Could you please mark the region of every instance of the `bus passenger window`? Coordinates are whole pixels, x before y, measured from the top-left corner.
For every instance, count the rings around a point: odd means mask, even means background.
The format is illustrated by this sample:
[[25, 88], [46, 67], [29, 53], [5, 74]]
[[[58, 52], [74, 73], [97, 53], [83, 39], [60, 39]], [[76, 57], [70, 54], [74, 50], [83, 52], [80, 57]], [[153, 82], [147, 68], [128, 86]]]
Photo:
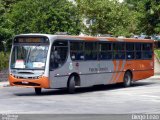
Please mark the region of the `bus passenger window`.
[[134, 43], [126, 43], [126, 51], [134, 51]]
[[97, 50], [98, 52], [97, 48], [97, 44], [94, 42], [86, 42], [85, 45], [85, 60], [97, 60]]
[[135, 58], [134, 47], [134, 43], [126, 43], [126, 57], [129, 61], [130, 60]]
[[125, 44], [123, 43], [113, 43], [113, 51], [114, 59], [125, 59]]
[[114, 54], [114, 58], [117, 59], [125, 59], [125, 53], [123, 52], [118, 52]]
[[151, 59], [152, 57], [152, 44], [150, 43], [144, 43], [143, 46], [142, 51], [142, 55], [143, 59]]
[[70, 52], [71, 58], [73, 61], [76, 60], [84, 60], [84, 55], [83, 46], [83, 42], [70, 42]]
[[141, 59], [142, 57], [142, 53], [140, 52], [136, 52], [136, 59]]
[[152, 44], [150, 43], [144, 43], [143, 46], [143, 50], [146, 51], [152, 51]]
[[99, 59], [102, 60], [108, 60], [112, 59], [112, 44], [110, 43], [99, 43]]
[[61, 67], [65, 62], [67, 58], [68, 52], [68, 42], [66, 41], [55, 41], [57, 42], [53, 43], [51, 53], [50, 59], [50, 63], [51, 69], [55, 69]]
[[143, 52], [143, 59], [151, 59], [152, 57], [152, 51], [145, 51], [147, 52]]
[[134, 55], [135, 57], [134, 53], [135, 52], [127, 52], [127, 59], [134, 59]]
[[135, 58], [138, 59], [142, 59], [142, 43], [135, 43]]

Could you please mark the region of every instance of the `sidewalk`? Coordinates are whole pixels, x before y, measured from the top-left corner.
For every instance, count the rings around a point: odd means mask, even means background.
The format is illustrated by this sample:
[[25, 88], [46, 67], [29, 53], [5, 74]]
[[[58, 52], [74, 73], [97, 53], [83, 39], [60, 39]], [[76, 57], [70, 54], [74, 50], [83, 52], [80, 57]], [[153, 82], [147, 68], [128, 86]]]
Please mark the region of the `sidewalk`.
[[6, 82], [0, 82], [0, 88], [5, 87], [9, 87], [9, 82], [8, 81]]
[[155, 53], [155, 56], [154, 67], [155, 75], [160, 75], [160, 59], [159, 61], [158, 56], [157, 58]]

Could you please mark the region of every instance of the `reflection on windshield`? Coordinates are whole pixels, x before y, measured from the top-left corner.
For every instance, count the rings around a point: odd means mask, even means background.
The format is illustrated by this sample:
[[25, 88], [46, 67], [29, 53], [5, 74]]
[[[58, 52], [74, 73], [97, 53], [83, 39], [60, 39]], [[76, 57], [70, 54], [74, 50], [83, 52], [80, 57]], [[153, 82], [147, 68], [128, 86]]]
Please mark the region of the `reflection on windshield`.
[[15, 68], [28, 69], [44, 69], [47, 56], [48, 50], [48, 46], [14, 46], [14, 48], [12, 54], [11, 64], [11, 68]]

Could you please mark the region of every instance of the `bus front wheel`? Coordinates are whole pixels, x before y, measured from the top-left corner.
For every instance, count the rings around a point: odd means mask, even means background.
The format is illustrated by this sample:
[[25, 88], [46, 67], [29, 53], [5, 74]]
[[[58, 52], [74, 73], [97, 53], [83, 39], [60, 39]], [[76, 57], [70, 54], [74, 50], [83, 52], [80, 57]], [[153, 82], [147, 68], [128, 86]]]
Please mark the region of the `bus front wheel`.
[[35, 92], [38, 96], [39, 95], [42, 93], [42, 89], [40, 88], [35, 88]]
[[126, 72], [124, 75], [124, 79], [123, 80], [124, 82], [123, 83], [124, 87], [128, 87], [131, 86], [132, 82], [132, 77], [130, 72]]
[[75, 76], [71, 76], [68, 81], [68, 83], [67, 88], [69, 93], [71, 94], [75, 93]]

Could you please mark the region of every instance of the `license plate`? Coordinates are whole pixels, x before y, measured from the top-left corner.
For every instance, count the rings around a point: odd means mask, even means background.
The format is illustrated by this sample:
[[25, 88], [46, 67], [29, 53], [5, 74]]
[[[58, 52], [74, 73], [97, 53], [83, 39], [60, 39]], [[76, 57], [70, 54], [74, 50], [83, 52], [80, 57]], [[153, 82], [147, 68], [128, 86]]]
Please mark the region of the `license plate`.
[[22, 81], [22, 84], [28, 84], [30, 83], [26, 81]]

